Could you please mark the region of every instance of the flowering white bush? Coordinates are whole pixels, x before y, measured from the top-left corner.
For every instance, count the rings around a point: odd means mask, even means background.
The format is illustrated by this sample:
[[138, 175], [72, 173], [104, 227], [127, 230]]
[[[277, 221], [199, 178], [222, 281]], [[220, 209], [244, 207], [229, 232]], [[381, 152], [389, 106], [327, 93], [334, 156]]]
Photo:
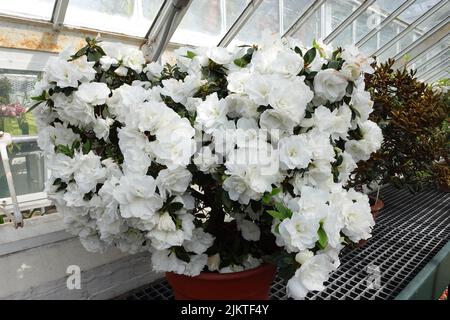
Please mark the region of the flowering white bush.
[[367, 119], [372, 107], [369, 94], [364, 89], [363, 72], [372, 72], [370, 60], [352, 48], [334, 50], [317, 44], [310, 48], [269, 37], [261, 45], [241, 47], [232, 52], [220, 47], [177, 50], [177, 65], [146, 64], [141, 51], [101, 45], [91, 38], [86, 46], [71, 56], [64, 55], [50, 62], [43, 79], [36, 88], [38, 105], [33, 112], [40, 126], [39, 145], [45, 151], [52, 174], [47, 184], [47, 191], [66, 220], [68, 229], [79, 237], [88, 251], [101, 251], [113, 244], [125, 252], [152, 251], [153, 269], [195, 276], [204, 271], [234, 272], [256, 267], [265, 260], [277, 263], [283, 276], [290, 278], [287, 288], [293, 298], [304, 298], [310, 290], [321, 290], [330, 273], [339, 266], [338, 254], [345, 244], [369, 238], [374, 224], [367, 196], [345, 186], [358, 161], [366, 159], [381, 146], [382, 134], [376, 124]]

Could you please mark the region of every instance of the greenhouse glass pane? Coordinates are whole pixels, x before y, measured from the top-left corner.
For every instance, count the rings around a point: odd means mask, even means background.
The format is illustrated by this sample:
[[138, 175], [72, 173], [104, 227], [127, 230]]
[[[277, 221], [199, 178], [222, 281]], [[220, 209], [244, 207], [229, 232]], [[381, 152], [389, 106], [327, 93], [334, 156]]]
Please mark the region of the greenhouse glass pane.
[[84, 27], [105, 31], [120, 33], [133, 36], [144, 37], [148, 31], [164, 0], [117, 0], [113, 1], [109, 0], [70, 0], [64, 22], [65, 24], [73, 26]]
[[404, 50], [412, 43], [418, 40], [422, 36], [424, 35], [434, 27], [443, 21], [448, 18], [450, 11], [450, 1], [445, 6], [432, 15], [427, 19], [421, 23], [404, 37], [398, 41], [391, 47], [380, 55], [379, 58], [380, 61], [384, 61], [391, 57], [395, 56]]
[[360, 49], [367, 54], [371, 54], [373, 53], [382, 47], [395, 37], [398, 34], [408, 27], [409, 25], [439, 2], [439, 0], [417, 0], [404, 11], [395, 19], [381, 29], [366, 42]]
[[360, 40], [373, 29], [378, 27], [387, 16], [388, 16], [401, 5], [406, 1], [404, 0], [398, 0], [394, 1], [390, 0], [378, 0], [363, 12], [340, 34], [333, 40], [332, 44], [342, 46], [350, 44], [354, 44]]
[[[322, 40], [332, 32], [336, 28], [355, 10], [356, 10], [360, 3], [358, 1], [348, 0], [344, 1], [328, 0], [315, 12], [308, 19], [292, 37], [300, 41], [304, 44], [309, 45], [315, 40]], [[345, 37], [349, 37], [352, 38], [353, 34], [352, 29], [349, 29], [344, 32]]]
[[279, 1], [275, 0], [264, 0], [229, 45], [231, 47], [243, 44], [251, 44], [260, 42], [264, 31], [276, 34], [280, 34], [279, 7]]
[[[24, 113], [33, 103], [30, 97], [30, 93], [33, 89], [36, 82], [38, 81], [39, 73], [28, 72], [0, 69], [0, 131], [4, 131], [9, 133], [13, 136], [33, 136], [37, 134], [37, 129], [31, 113]], [[35, 142], [14, 143], [9, 150], [10, 165], [17, 194], [20, 195], [42, 191], [44, 186], [45, 175], [43, 155]], [[9, 197], [9, 192], [3, 167], [4, 166], [0, 165], [0, 198]]]
[[55, 3], [55, 0], [19, 0], [21, 1], [13, 0], [0, 0], [0, 13], [9, 15], [16, 16], [46, 20], [51, 20]]
[[212, 0], [210, 1], [193, 1], [174, 34], [170, 42], [185, 44], [205, 46], [215, 45], [219, 42], [236, 20], [251, 0]]
[[417, 68], [417, 72], [418, 74], [422, 74], [428, 71], [437, 67], [440, 67], [448, 62], [450, 57], [450, 50], [447, 50], [447, 51], [440, 55], [434, 59], [433, 59], [432, 63], [428, 64], [427, 63], [423, 64]]
[[282, 8], [282, 33], [284, 34], [295, 22], [314, 2], [314, 0], [281, 0]]
[[426, 51], [424, 52], [416, 59], [415, 60], [413, 64], [409, 66], [409, 68], [414, 69], [416, 69], [426, 63], [432, 59], [434, 59], [437, 55], [442, 53], [444, 49], [445, 50], [446, 50], [450, 48], [450, 36], [447, 36], [432, 47]]

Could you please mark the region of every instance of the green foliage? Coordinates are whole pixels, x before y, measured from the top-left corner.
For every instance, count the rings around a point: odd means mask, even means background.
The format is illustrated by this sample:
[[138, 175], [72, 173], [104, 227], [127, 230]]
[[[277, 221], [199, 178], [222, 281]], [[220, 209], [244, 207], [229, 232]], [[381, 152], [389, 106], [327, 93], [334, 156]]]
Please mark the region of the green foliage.
[[359, 162], [351, 185], [356, 186], [375, 181], [383, 183], [390, 183], [399, 188], [404, 187], [412, 191], [418, 191], [425, 185], [431, 182], [450, 185], [449, 158], [450, 151], [449, 140], [449, 134], [443, 129], [450, 113], [450, 106], [443, 93], [434, 90], [426, 84], [419, 81], [415, 76], [416, 72], [412, 70], [394, 70], [392, 67], [395, 61], [391, 59], [377, 67], [374, 63], [375, 73], [366, 76], [366, 87], [369, 91], [374, 102], [374, 110], [369, 118], [378, 124], [382, 130], [384, 138], [383, 144], [378, 152], [373, 154], [369, 160]]

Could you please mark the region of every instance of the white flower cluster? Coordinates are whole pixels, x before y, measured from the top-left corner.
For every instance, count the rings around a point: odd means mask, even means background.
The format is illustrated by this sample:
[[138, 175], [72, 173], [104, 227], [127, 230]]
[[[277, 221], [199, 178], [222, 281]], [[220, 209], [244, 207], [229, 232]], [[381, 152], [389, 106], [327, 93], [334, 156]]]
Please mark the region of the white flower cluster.
[[[223, 265], [220, 253], [208, 254], [215, 241], [215, 236], [199, 226], [193, 212], [195, 208], [194, 193], [207, 196], [208, 192], [224, 192], [241, 210], [232, 216], [245, 242], [256, 243], [261, 239], [262, 217], [275, 201], [277, 211], [269, 228], [276, 237], [276, 244], [295, 257], [298, 269], [288, 283], [288, 293], [295, 298], [304, 298], [310, 290], [323, 290], [323, 283], [339, 265], [338, 254], [347, 241], [355, 242], [369, 238], [374, 224], [367, 196], [345, 186], [358, 161], [367, 159], [382, 145], [381, 129], [368, 119], [373, 103], [364, 88], [363, 73], [372, 73], [371, 62], [354, 48], [334, 51], [324, 46], [309, 49], [268, 36], [257, 48], [239, 48], [232, 52], [220, 47], [177, 50], [177, 69], [184, 77], [164, 76], [163, 67], [154, 62], [146, 65], [140, 51], [104, 47], [105, 54], [96, 63], [87, 61], [85, 56], [69, 62], [64, 57], [51, 63], [38, 90], [47, 92], [47, 106], [37, 108], [35, 114], [40, 125], [39, 145], [46, 152], [52, 176], [47, 188], [61, 212], [65, 214], [70, 230], [79, 235], [88, 250], [101, 250], [112, 243], [125, 251], [152, 250], [153, 269], [195, 276], [207, 267], [211, 271], [234, 272], [260, 265], [261, 259], [248, 254], [240, 264]], [[105, 71], [121, 78], [134, 73], [142, 75], [130, 84], [114, 85], [95, 76]], [[220, 189], [209, 189], [193, 178], [199, 174], [219, 183]], [[218, 73], [214, 82], [206, 70]], [[252, 206], [255, 202], [265, 203], [257, 210]], [[274, 195], [270, 201], [264, 198], [269, 194]], [[200, 136], [201, 146], [194, 143]], [[220, 88], [220, 75], [225, 82]]]

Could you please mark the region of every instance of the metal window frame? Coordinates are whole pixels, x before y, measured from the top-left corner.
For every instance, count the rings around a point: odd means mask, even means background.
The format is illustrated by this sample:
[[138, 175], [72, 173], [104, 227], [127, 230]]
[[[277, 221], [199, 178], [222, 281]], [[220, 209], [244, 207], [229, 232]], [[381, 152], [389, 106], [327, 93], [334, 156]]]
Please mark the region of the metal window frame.
[[429, 72], [432, 72], [433, 70], [437, 70], [437, 68], [440, 68], [448, 62], [449, 62], [450, 58], [450, 56], [446, 56], [448, 57], [442, 61], [439, 59], [445, 56], [443, 55], [439, 55], [441, 56], [435, 57], [434, 58], [432, 62], [431, 60], [425, 64], [422, 64], [423, 67], [423, 65], [427, 65], [430, 67], [427, 69], [422, 71], [418, 68], [414, 69], [417, 70], [418, 77], [421, 77], [421, 75], [426, 74]]
[[[410, 65], [417, 63], [415, 62], [423, 57], [421, 56], [423, 56], [434, 50], [434, 49], [442, 44], [442, 43], [440, 42], [445, 41], [446, 37], [445, 37], [438, 42], [436, 44], [429, 48], [428, 48], [420, 54], [411, 59], [408, 63], [407, 66], [412, 66]], [[447, 46], [433, 55], [432, 55], [430, 59], [432, 59], [441, 54], [450, 47], [448, 46]], [[447, 40], [450, 40], [450, 36], [449, 39]], [[423, 64], [419, 65], [420, 66]]]
[[263, 0], [252, 0], [243, 10], [239, 16], [233, 24], [218, 43], [218, 46], [222, 47], [226, 47], [229, 45], [246, 23], [253, 15], [259, 7], [263, 2]]
[[356, 43], [356, 47], [361, 47], [371, 39], [374, 35], [379, 34], [382, 29], [395, 19], [414, 3], [417, 0], [407, 0], [383, 20], [377, 27], [373, 29], [368, 33], [360, 40]]
[[409, 61], [402, 61], [402, 57], [408, 54], [412, 59], [420, 55], [439, 42], [443, 39], [449, 34], [450, 30], [450, 23], [445, 19], [439, 23], [403, 50], [397, 54], [394, 58], [396, 61], [393, 66], [393, 68], [400, 68], [407, 65]]
[[63, 27], [64, 23], [65, 16], [68, 8], [69, 0], [56, 0], [52, 15], [51, 22], [53, 25], [53, 29], [55, 30], [59, 30]]
[[283, 35], [282, 37], [290, 37], [294, 35], [304, 24], [316, 11], [320, 9], [320, 7], [324, 4], [326, 0], [318, 0], [311, 4], [305, 12], [293, 23]]
[[147, 61], [157, 61], [166, 47], [168, 43], [184, 16], [193, 0], [165, 0], [160, 9], [145, 37], [146, 41], [141, 49], [143, 51]]
[[[418, 70], [422, 68], [423, 66], [432, 64], [436, 61], [438, 61], [445, 52], [448, 51], [450, 52], [450, 47], [447, 47], [443, 49], [429, 59], [418, 65], [413, 68], [416, 70]], [[428, 52], [428, 50], [427, 50], [420, 55], [414, 58], [416, 59], [413, 60], [417, 60], [418, 57], [420, 57]], [[412, 59], [408, 65], [411, 65], [415, 62], [411, 62], [413, 61]]]
[[431, 16], [449, 2], [446, 0], [442, 0], [436, 4], [430, 9], [413, 22], [405, 29], [398, 34], [393, 38], [386, 44], [371, 54], [374, 56], [379, 56], [386, 52], [389, 49], [394, 45], [398, 43], [398, 41], [404, 38], [409, 32], [413, 30], [420, 24]]
[[326, 36], [324, 40], [323, 40], [325, 44], [329, 44], [330, 43], [337, 37], [350, 25], [366, 10], [377, 0], [364, 0], [355, 11], [354, 11], [341, 23], [329, 34]]
[[450, 58], [440, 65], [438, 69], [434, 68], [431, 69], [417, 76], [419, 79], [423, 79], [426, 83], [426, 80], [432, 79], [433, 77], [445, 72], [446, 70], [444, 69], [450, 67], [450, 64], [448, 63], [450, 60]]

